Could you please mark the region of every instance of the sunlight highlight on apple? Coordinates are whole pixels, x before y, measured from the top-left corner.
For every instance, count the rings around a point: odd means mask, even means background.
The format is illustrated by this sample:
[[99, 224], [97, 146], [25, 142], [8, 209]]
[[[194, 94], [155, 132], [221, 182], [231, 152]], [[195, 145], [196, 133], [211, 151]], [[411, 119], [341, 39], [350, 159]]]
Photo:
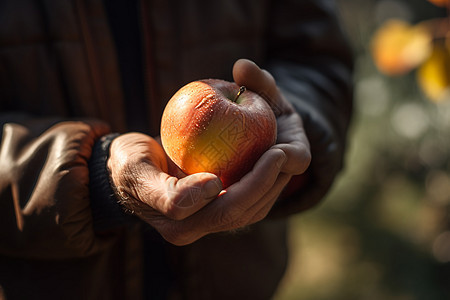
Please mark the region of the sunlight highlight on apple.
[[180, 169], [187, 174], [202, 172], [208, 172], [216, 174], [222, 181], [224, 187], [231, 185], [251, 170], [253, 166], [260, 156], [276, 142], [276, 121], [274, 113], [268, 104], [261, 96], [234, 83], [215, 79], [207, 79], [190, 83], [180, 89], [169, 101], [162, 116], [161, 129], [161, 138], [162, 144], [167, 154]]

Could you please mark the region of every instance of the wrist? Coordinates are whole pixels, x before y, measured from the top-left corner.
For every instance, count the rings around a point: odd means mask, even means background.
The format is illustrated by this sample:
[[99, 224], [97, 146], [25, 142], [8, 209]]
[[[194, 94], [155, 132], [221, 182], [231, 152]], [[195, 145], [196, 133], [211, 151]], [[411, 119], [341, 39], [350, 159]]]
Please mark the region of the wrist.
[[93, 218], [94, 231], [101, 232], [113, 229], [121, 226], [125, 223], [127, 216], [121, 206], [118, 202], [111, 184], [110, 174], [107, 167], [107, 163], [109, 156], [110, 148], [112, 141], [120, 134], [109, 134], [100, 138], [94, 145], [89, 163], [89, 181], [90, 201]]

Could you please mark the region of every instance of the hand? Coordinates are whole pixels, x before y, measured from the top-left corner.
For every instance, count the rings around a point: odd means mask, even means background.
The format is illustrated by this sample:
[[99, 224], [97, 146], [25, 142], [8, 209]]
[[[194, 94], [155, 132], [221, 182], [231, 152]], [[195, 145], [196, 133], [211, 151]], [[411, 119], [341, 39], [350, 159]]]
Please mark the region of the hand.
[[257, 162], [253, 169], [238, 182], [232, 185], [214, 201], [196, 214], [194, 218], [186, 219], [181, 228], [186, 232], [190, 231], [195, 233], [198, 228], [195, 222], [205, 219], [210, 221], [200, 228], [204, 231], [197, 232], [197, 238], [208, 233], [231, 230], [246, 226], [257, 222], [265, 218], [283, 190], [293, 176], [304, 173], [311, 162], [310, 146], [304, 130], [301, 118], [295, 111], [290, 103], [286, 101], [278, 89], [274, 79], [270, 73], [261, 69], [250, 60], [240, 59], [235, 64], [233, 68], [234, 81], [241, 86], [245, 86], [250, 90], [259, 94], [270, 104], [277, 118], [277, 141]]
[[209, 233], [232, 230], [255, 223], [265, 218], [292, 175], [304, 172], [310, 163], [309, 146], [301, 124], [301, 119], [281, 96], [271, 75], [247, 60], [238, 60], [233, 69], [233, 75], [236, 82], [264, 96], [276, 111], [278, 127], [278, 142], [260, 158], [252, 170], [239, 181], [222, 192], [220, 181], [214, 174], [202, 173], [186, 176], [172, 164], [157, 141], [146, 135], [134, 133], [120, 136], [113, 141], [108, 166], [111, 172], [113, 182], [124, 206], [155, 228], [167, 241], [177, 245], [189, 244]]
[[166, 231], [170, 230], [161, 220], [173, 221], [185, 219], [195, 213], [218, 195], [222, 189], [221, 181], [216, 175], [208, 173], [199, 173], [187, 176], [169, 160], [159, 142], [147, 135], [139, 133], [129, 133], [120, 136], [113, 140], [110, 149], [110, 155], [107, 164], [115, 190], [119, 197], [122, 205], [131, 212], [156, 228], [164, 236]]
[[308, 167], [311, 161], [311, 156], [309, 143], [304, 130], [302, 121], [300, 117], [289, 102], [285, 100], [278, 88], [274, 79], [270, 73], [265, 70], [261, 70], [256, 64], [251, 61], [244, 59], [240, 59], [235, 64], [233, 68], [233, 76], [236, 83], [241, 86], [243, 85], [262, 96], [271, 106], [277, 118], [277, 142], [271, 149], [281, 149], [285, 154], [287, 158], [287, 162], [285, 163], [281, 172], [286, 174], [295, 175], [302, 174]]

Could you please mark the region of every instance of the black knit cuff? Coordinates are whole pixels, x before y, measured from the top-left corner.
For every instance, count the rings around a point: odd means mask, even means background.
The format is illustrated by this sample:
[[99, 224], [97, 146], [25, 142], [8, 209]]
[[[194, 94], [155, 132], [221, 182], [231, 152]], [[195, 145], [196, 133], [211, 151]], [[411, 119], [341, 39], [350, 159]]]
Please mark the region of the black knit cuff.
[[93, 218], [94, 231], [99, 232], [105, 232], [123, 226], [127, 221], [129, 217], [118, 202], [111, 185], [109, 173], [107, 167], [107, 160], [109, 156], [109, 151], [111, 143], [119, 134], [108, 134], [99, 139], [94, 145], [89, 163], [89, 180], [90, 200]]

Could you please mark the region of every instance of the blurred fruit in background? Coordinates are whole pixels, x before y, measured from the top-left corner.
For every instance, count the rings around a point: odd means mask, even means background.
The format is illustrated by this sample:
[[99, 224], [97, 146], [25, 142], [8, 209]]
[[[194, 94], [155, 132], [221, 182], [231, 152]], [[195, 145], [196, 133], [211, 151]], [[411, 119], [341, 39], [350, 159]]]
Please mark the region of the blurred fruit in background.
[[[444, 101], [449, 98], [450, 82], [450, 20], [448, 15], [446, 18], [434, 18], [426, 20], [414, 25], [400, 19], [391, 19], [386, 21], [377, 29], [372, 38], [371, 45], [371, 51], [375, 64], [379, 71], [389, 76], [394, 76], [403, 75], [413, 70], [417, 69], [417, 78], [419, 86], [428, 99], [437, 102]], [[450, 8], [450, 1], [446, 0], [427, 0], [438, 6]]]
[[444, 101], [450, 98], [450, 58], [449, 43], [436, 43], [430, 55], [424, 63], [419, 67], [418, 74], [418, 81], [422, 90], [429, 99], [437, 102]]
[[432, 36], [424, 24], [419, 24], [414, 26], [404, 21], [392, 19], [383, 24], [377, 31], [373, 37], [372, 44], [372, 54], [375, 62], [380, 71], [388, 75], [402, 75], [412, 70], [420, 65], [429, 57], [432, 50]]
[[427, 0], [430, 2], [438, 6], [444, 7], [449, 5], [450, 1], [448, 0]]

